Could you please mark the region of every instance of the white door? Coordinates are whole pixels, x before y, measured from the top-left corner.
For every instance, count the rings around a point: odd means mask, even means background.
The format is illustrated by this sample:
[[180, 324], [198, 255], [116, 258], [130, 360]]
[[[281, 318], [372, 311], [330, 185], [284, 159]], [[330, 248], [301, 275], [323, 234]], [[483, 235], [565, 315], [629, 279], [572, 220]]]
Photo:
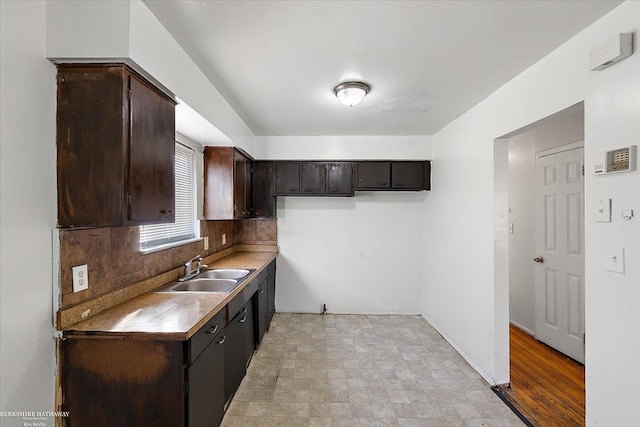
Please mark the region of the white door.
[[583, 173], [583, 147], [536, 158], [536, 188], [535, 243], [536, 253], [534, 273], [536, 325], [536, 338], [579, 362], [584, 363], [584, 199]]

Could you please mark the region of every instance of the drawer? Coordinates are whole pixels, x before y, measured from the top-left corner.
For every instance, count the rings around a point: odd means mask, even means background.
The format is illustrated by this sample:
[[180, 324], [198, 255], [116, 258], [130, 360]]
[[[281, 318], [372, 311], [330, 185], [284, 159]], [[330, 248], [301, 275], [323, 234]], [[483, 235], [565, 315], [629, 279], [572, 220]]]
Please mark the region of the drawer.
[[225, 325], [225, 309], [221, 310], [201, 328], [194, 334], [188, 342], [187, 361], [188, 365], [192, 364], [213, 339], [222, 331]]
[[227, 324], [232, 320], [245, 305], [253, 296], [257, 291], [262, 280], [267, 277], [267, 273], [266, 268], [256, 277], [249, 282], [243, 290], [239, 293], [228, 303], [227, 308]]

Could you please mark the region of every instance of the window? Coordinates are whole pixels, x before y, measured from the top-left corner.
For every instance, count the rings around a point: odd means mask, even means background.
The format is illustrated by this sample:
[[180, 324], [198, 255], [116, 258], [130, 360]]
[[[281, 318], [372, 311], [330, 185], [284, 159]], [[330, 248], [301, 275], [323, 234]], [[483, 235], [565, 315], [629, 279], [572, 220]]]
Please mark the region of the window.
[[168, 245], [172, 246], [177, 243], [196, 238], [195, 202], [195, 183], [194, 150], [176, 142], [175, 147], [175, 223], [147, 225], [140, 227], [140, 249], [145, 252]]

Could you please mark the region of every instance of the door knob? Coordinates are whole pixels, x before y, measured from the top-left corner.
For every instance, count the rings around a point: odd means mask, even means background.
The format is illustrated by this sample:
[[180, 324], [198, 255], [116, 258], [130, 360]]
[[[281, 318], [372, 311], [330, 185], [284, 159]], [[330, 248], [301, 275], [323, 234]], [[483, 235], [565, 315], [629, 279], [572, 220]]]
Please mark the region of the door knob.
[[534, 257], [534, 262], [539, 263], [543, 263], [544, 261], [545, 260], [541, 257], [536, 257], [535, 259]]

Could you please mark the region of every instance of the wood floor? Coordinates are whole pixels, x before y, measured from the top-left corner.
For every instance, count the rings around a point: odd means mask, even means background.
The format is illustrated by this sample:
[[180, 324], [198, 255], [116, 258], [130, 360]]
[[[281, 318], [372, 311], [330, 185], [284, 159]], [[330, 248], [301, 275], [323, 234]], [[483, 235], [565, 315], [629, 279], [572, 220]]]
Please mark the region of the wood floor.
[[541, 343], [517, 328], [510, 326], [511, 389], [502, 390], [510, 402], [535, 426], [542, 427], [555, 426], [568, 427], [585, 425], [585, 382], [584, 366], [569, 358], [563, 354]]

